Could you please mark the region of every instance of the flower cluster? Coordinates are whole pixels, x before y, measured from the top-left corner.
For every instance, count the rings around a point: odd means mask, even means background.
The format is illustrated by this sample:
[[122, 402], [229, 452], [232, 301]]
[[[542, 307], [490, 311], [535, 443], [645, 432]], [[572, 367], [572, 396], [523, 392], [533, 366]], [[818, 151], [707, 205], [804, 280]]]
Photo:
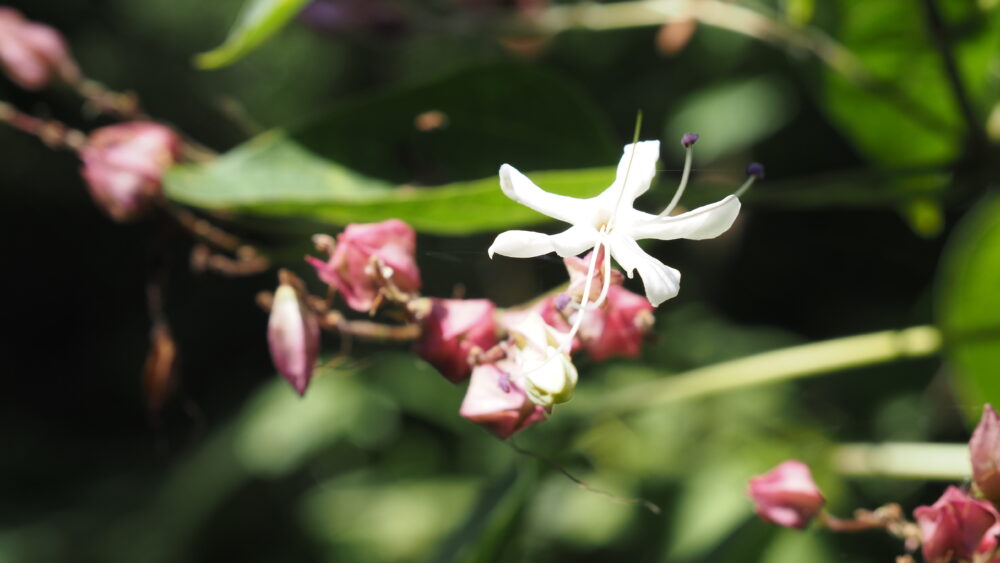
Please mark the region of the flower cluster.
[[[988, 403], [969, 443], [973, 474], [971, 491], [950, 485], [938, 500], [930, 506], [919, 506], [913, 512], [915, 523], [906, 520], [898, 505], [890, 504], [873, 511], [858, 510], [853, 520], [843, 520], [824, 514], [820, 522], [833, 531], [854, 531], [872, 529], [883, 529], [905, 540], [907, 548], [914, 551], [919, 547], [925, 560], [931, 563], [947, 563], [953, 561], [989, 563], [1000, 563], [1000, 513], [997, 509], [1000, 498], [1000, 416]], [[756, 512], [765, 520], [783, 526], [802, 529], [821, 512], [824, 499], [807, 466], [801, 462], [790, 459], [766, 474], [749, 480], [748, 494], [754, 503]]]

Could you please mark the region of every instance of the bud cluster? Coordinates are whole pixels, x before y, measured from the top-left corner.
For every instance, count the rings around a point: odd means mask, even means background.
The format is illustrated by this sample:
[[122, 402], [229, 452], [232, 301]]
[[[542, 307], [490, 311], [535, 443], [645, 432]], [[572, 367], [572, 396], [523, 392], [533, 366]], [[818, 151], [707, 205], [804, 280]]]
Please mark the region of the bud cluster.
[[[615, 356], [636, 356], [640, 351], [642, 341], [653, 324], [652, 305], [644, 298], [621, 287], [623, 276], [608, 264], [591, 273], [592, 283], [586, 283], [589, 257], [565, 259], [569, 280], [564, 291], [555, 296], [547, 295], [523, 307], [503, 310], [487, 299], [452, 299], [420, 296], [421, 274], [416, 261], [416, 235], [412, 228], [398, 219], [369, 224], [350, 224], [338, 236], [316, 235], [313, 240], [322, 256], [306, 257], [318, 280], [327, 286], [326, 297], [309, 296], [302, 281], [283, 271], [281, 285], [265, 302], [272, 310], [267, 334], [273, 360], [278, 370], [300, 394], [305, 392], [316, 366], [321, 328], [349, 336], [385, 340], [415, 340], [415, 352], [455, 385], [469, 380], [459, 414], [505, 438], [545, 418], [554, 405], [571, 399], [579, 375], [570, 357], [571, 351], [584, 351], [596, 362]], [[351, 320], [333, 308], [338, 298], [355, 314], [383, 317], [386, 321]], [[585, 290], [593, 294], [588, 301], [593, 303], [601, 292], [607, 295], [600, 305], [584, 310], [573, 307]], [[572, 338], [567, 328], [580, 315], [585, 315], [580, 328]], [[601, 279], [611, 280], [604, 288]]]
[[988, 403], [969, 443], [973, 474], [971, 491], [950, 485], [935, 503], [929, 506], [919, 506], [912, 512], [916, 522], [907, 521], [899, 505], [890, 504], [873, 511], [857, 510], [853, 519], [845, 520], [821, 513], [824, 497], [812, 479], [810, 469], [801, 462], [793, 460], [784, 462], [766, 474], [749, 480], [748, 495], [754, 503], [756, 512], [765, 520], [786, 527], [802, 529], [816, 516], [821, 516], [820, 521], [828, 529], [841, 532], [882, 529], [904, 540], [906, 548], [911, 551], [921, 550], [924, 559], [931, 563], [965, 562], [1000, 563], [1000, 482], [1000, 415]]

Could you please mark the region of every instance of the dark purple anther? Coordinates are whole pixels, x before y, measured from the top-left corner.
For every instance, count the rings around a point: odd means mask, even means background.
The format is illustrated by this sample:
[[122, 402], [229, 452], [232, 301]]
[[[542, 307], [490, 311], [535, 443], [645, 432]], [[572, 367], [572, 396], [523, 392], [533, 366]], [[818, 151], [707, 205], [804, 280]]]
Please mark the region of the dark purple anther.
[[686, 133], [682, 136], [681, 143], [684, 148], [689, 148], [695, 144], [699, 140], [699, 135], [694, 133]]
[[571, 297], [565, 293], [561, 293], [555, 297], [553, 304], [554, 308], [558, 311], [561, 311], [567, 307], [571, 300]]
[[750, 164], [747, 168], [747, 175], [753, 177], [758, 180], [764, 179], [765, 175], [765, 168], [763, 164], [755, 162]]
[[510, 375], [508, 372], [504, 371], [500, 373], [498, 380], [498, 384], [501, 390], [505, 393], [510, 393], [511, 390]]

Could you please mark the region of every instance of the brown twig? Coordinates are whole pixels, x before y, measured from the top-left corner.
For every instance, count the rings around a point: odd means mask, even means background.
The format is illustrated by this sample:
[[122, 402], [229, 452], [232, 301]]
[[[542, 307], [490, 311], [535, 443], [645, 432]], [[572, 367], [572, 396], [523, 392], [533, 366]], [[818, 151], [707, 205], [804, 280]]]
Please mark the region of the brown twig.
[[190, 257], [191, 268], [197, 272], [209, 271], [227, 276], [238, 277], [258, 274], [270, 268], [270, 263], [266, 258], [259, 255], [250, 247], [241, 247], [240, 251], [246, 249], [246, 253], [237, 251], [236, 258], [213, 252], [206, 244], [198, 243], [192, 249]]
[[0, 120], [15, 128], [38, 138], [50, 148], [63, 148], [79, 152], [87, 142], [87, 135], [81, 131], [73, 129], [58, 121], [41, 119], [22, 112], [10, 104], [0, 101]]

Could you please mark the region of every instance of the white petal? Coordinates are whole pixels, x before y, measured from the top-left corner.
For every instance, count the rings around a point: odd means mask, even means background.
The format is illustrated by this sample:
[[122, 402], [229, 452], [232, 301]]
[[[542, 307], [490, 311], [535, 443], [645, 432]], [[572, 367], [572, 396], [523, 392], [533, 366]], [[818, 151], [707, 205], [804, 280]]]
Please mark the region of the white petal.
[[597, 230], [590, 226], [581, 226], [573, 226], [563, 232], [550, 237], [550, 241], [557, 254], [562, 257], [575, 256], [596, 246], [599, 235]]
[[733, 194], [719, 201], [676, 216], [660, 217], [636, 211], [630, 214], [631, 221], [625, 221], [628, 225], [626, 231], [633, 239], [648, 239], [670, 240], [681, 238], [699, 240], [717, 237], [729, 229], [740, 211], [741, 203]]
[[501, 187], [505, 195], [514, 201], [550, 217], [569, 223], [574, 223], [587, 214], [588, 205], [583, 200], [547, 192], [541, 189], [523, 174], [508, 164], [502, 164], [499, 173]]
[[487, 251], [491, 259], [495, 253], [514, 258], [528, 258], [542, 255], [555, 251], [549, 234], [527, 231], [514, 230], [500, 233]]
[[659, 141], [644, 141], [626, 145], [617, 168], [615, 182], [601, 194], [602, 202], [610, 211], [617, 203], [618, 209], [631, 208], [634, 200], [647, 191], [656, 172], [656, 166], [659, 156], [660, 148]]
[[621, 235], [616, 234], [608, 237], [609, 247], [613, 257], [631, 278], [634, 270], [638, 272], [643, 281], [646, 296], [652, 305], [656, 306], [678, 294], [681, 275], [679, 271], [663, 264], [642, 250], [634, 240]]

